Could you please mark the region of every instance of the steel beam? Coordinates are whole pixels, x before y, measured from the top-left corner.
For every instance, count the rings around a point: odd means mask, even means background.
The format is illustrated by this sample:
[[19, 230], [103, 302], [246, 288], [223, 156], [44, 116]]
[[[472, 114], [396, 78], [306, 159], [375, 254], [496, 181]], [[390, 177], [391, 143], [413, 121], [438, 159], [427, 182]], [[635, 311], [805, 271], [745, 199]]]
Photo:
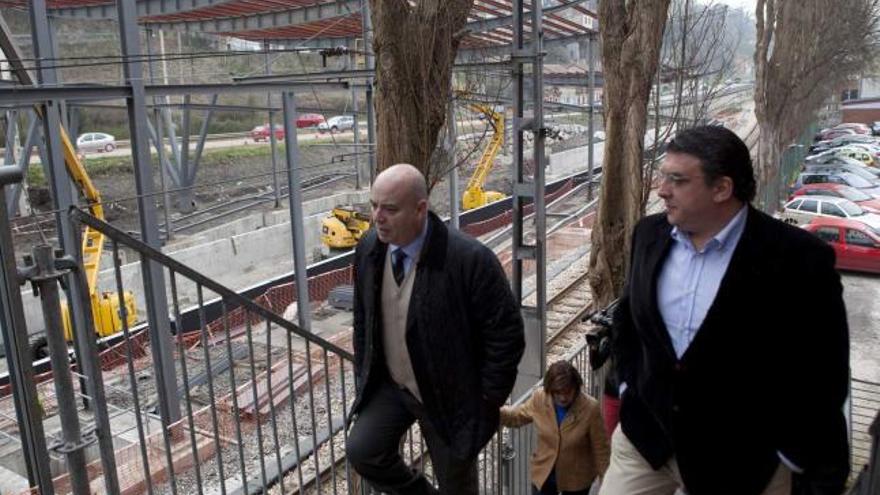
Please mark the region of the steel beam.
[[0, 264], [0, 328], [6, 353], [9, 379], [12, 385], [12, 393], [28, 478], [30, 485], [39, 487], [41, 495], [52, 495], [54, 491], [50, 462], [40, 413], [37, 406], [39, 402], [31, 361], [27, 327], [18, 279], [14, 248], [5, 196], [6, 185], [21, 182], [22, 174], [18, 167], [0, 167]]
[[[178, 13], [225, 3], [230, 0], [142, 0], [137, 2], [136, 16], [158, 15]], [[96, 19], [116, 19], [117, 5], [111, 0], [104, 0], [103, 4], [96, 2], [90, 5], [52, 9], [52, 14], [62, 17], [72, 17]]]
[[[359, 152], [360, 148], [359, 104], [358, 99], [357, 87], [352, 85], [351, 91], [353, 122], [353, 140], [356, 152], [353, 157], [356, 183], [356, 189], [361, 189], [362, 185], [362, 180], [363, 174], [361, 169]], [[346, 60], [349, 70], [357, 70], [356, 63], [356, 43], [351, 42], [349, 56]]]
[[[152, 28], [181, 30], [190, 32], [231, 33], [245, 34], [249, 31], [261, 30], [299, 25], [312, 22], [328, 20], [347, 16], [344, 12], [340, 14], [340, 5], [349, 12], [356, 12], [358, 8], [358, 0], [338, 0], [334, 2], [320, 3], [282, 10], [238, 16], [220, 16], [204, 19], [198, 19], [193, 16], [177, 16], [180, 20], [171, 20], [160, 18], [151, 21], [149, 14], [142, 14], [142, 22]], [[199, 11], [189, 11], [194, 15]], [[191, 17], [191, 20], [184, 18]]]
[[[40, 121], [36, 116], [35, 112], [31, 111], [29, 115], [28, 131], [26, 135], [25, 143], [22, 149], [19, 157], [18, 166], [22, 171], [23, 177], [27, 177], [31, 156], [33, 149], [41, 135], [39, 132], [39, 127]], [[22, 190], [25, 186], [24, 182], [18, 182], [9, 186], [9, 193], [7, 199], [7, 208], [10, 213], [18, 211]]]
[[[212, 95], [211, 104], [207, 105], [207, 112], [202, 122], [199, 134], [199, 137], [193, 159], [189, 180], [190, 184], [194, 184], [197, 175], [200, 162], [204, 149], [208, 133], [208, 128], [212, 119], [215, 106], [219, 96], [215, 94], [216, 95]], [[190, 105], [191, 110], [197, 107]]]
[[[147, 135], [146, 94], [141, 63], [137, 61], [141, 55], [136, 15], [136, 2], [132, 0], [117, 0], [117, 5], [122, 53], [127, 62], [123, 64], [124, 75], [130, 94], [126, 101], [131, 139], [131, 154], [134, 166], [140, 229], [143, 242], [153, 248], [160, 249], [161, 243], [159, 236], [153, 193], [153, 177]], [[159, 402], [159, 412], [163, 425], [167, 426], [180, 419], [180, 410], [173, 356], [173, 349], [163, 271], [160, 265], [142, 255], [141, 260], [143, 282], [155, 374], [155, 381]]]
[[449, 226], [455, 229], [460, 229], [459, 221], [461, 197], [459, 190], [459, 173], [456, 161], [456, 155], [457, 133], [454, 110], [455, 106], [454, 100], [450, 99], [447, 105], [447, 125], [446, 139], [444, 143], [449, 159], [448, 183], [450, 212], [450, 219]]
[[[274, 120], [274, 112], [268, 111], [268, 138], [270, 145], [271, 163], [273, 190], [274, 208], [280, 207], [280, 193], [279, 180], [277, 168], [277, 139], [274, 131], [275, 127]], [[266, 76], [271, 76], [272, 71], [271, 69], [272, 61], [269, 53], [270, 45], [268, 41], [264, 41], [265, 59], [265, 72]], [[272, 92], [267, 92], [267, 106], [272, 108]]]
[[[170, 219], [170, 204], [166, 178], [171, 166], [167, 161], [165, 154], [164, 141], [161, 131], [161, 114], [162, 110], [159, 105], [161, 99], [158, 97], [153, 97], [153, 111], [156, 127], [154, 128], [151, 121], [148, 119], [147, 124], [151, 139], [155, 146], [160, 169], [160, 185], [162, 194], [163, 206], [164, 228], [165, 238], [166, 242], [173, 239], [173, 226]], [[149, 76], [151, 85], [155, 83], [155, 60], [152, 56], [152, 45], [153, 31], [148, 29], [146, 32], [146, 49], [149, 61], [148, 66]]]
[[[459, 48], [458, 52], [460, 56], [478, 55], [485, 57], [498, 57], [510, 54], [515, 44], [515, 43], [503, 44], [490, 46], [476, 47], [465, 47]], [[556, 46], [561, 46], [587, 39], [591, 35], [588, 33], [574, 35], [555, 37], [551, 39], [545, 39], [543, 42], [543, 48], [548, 48]]]
[[299, 162], [296, 123], [296, 108], [292, 92], [281, 92], [285, 133], [285, 148], [287, 163], [287, 176], [289, 196], [289, 210], [291, 221], [291, 231], [293, 246], [294, 264], [297, 292], [297, 306], [298, 324], [303, 330], [311, 332], [311, 320], [308, 285], [307, 266], [305, 255], [304, 224], [302, 204], [301, 169]]
[[17, 138], [17, 121], [18, 111], [13, 109], [5, 112], [5, 119], [7, 127], [6, 132], [6, 143], [4, 157], [4, 164], [12, 164], [16, 162], [15, 153]]
[[[375, 74], [375, 58], [373, 50], [373, 29], [370, 8], [368, 0], [360, 0], [360, 5], [362, 22], [363, 40], [365, 55], [365, 69], [371, 73]], [[373, 101], [373, 91], [374, 79], [372, 76], [367, 79], [367, 84], [365, 96], [365, 101], [367, 109], [367, 127], [368, 135], [367, 142], [372, 145], [376, 144], [375, 115], [375, 111]], [[376, 173], [376, 163], [375, 148], [368, 155], [370, 185], [372, 183]]]
[[[58, 85], [53, 87], [18, 87], [0, 92], [0, 105], [17, 104], [35, 104], [54, 99], [65, 98], [69, 100], [106, 100], [127, 99], [132, 97], [132, 89], [127, 86], [67, 85]], [[198, 94], [208, 95], [224, 93], [256, 93], [260, 92], [311, 89], [314, 85], [328, 91], [349, 89], [349, 84], [345, 82], [323, 82], [293, 83], [283, 81], [277, 82], [209, 84], [161, 85], [144, 85], [145, 96], [150, 97], [156, 96]]]
[[296, 82], [303, 83], [307, 82], [336, 81], [356, 79], [368, 79], [374, 77], [374, 71], [367, 69], [351, 69], [301, 73], [292, 73], [272, 74], [270, 71], [263, 75], [257, 75], [233, 77], [233, 81], [239, 82], [268, 81], [273, 81]]
[[191, 125], [190, 118], [191, 114], [189, 106], [191, 96], [187, 93], [183, 98], [183, 115], [181, 129], [181, 136], [180, 153], [178, 159], [178, 173], [181, 181], [180, 188], [176, 195], [177, 199], [177, 209], [183, 213], [190, 213], [195, 210], [194, 198], [192, 188], [192, 182], [190, 178], [189, 163], [190, 145], [189, 147], [190, 129]]
[[595, 76], [595, 48], [596, 40], [595, 36], [591, 36], [588, 40], [588, 110], [588, 187], [588, 201], [593, 200], [593, 191], [594, 151], [594, 94], [596, 85]]
[[[512, 25], [514, 21], [514, 17], [512, 14], [507, 16], [501, 16], [483, 20], [473, 21], [466, 24], [465, 29], [471, 32], [486, 32], [501, 27], [507, 27]], [[543, 11], [544, 14], [551, 14], [567, 10], [579, 4], [586, 3], [588, 0], [569, 0], [558, 5], [546, 8]], [[589, 29], [585, 27], [583, 29]]]
[[[526, 391], [543, 376], [546, 357], [546, 225], [544, 189], [546, 160], [544, 144], [547, 130], [543, 121], [543, 38], [541, 2], [532, 2], [530, 42], [526, 42], [524, 24], [525, 0], [514, 0], [514, 45], [511, 53], [513, 88], [513, 121], [512, 132], [514, 139], [513, 196], [512, 282], [514, 295], [520, 303], [525, 324], [526, 350], [519, 367], [519, 373], [513, 393], [518, 396]], [[523, 303], [525, 275], [524, 260], [530, 260], [534, 266], [534, 280], [535, 306], [528, 306]], [[533, 134], [533, 175], [530, 179], [525, 172], [524, 135], [525, 131]], [[534, 206], [534, 244], [525, 244], [525, 206], [532, 202]], [[531, 66], [529, 72], [532, 105], [530, 115], [526, 113], [526, 65]]]

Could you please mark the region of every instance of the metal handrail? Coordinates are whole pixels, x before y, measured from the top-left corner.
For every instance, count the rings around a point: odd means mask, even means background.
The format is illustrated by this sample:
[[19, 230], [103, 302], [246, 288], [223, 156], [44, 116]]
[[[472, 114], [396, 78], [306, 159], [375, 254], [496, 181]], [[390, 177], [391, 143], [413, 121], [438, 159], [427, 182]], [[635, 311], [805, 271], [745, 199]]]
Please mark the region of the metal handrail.
[[[163, 265], [173, 272], [180, 274], [220, 295], [225, 300], [237, 304], [275, 324], [293, 334], [345, 358], [350, 361], [354, 361], [353, 354], [281, 317], [274, 312], [258, 305], [254, 302], [152, 247], [132, 237], [124, 232], [78, 208], [72, 207], [68, 215], [75, 221], [80, 222], [102, 233], [108, 238], [137, 251], [144, 256]], [[297, 288], [304, 290], [308, 288]]]

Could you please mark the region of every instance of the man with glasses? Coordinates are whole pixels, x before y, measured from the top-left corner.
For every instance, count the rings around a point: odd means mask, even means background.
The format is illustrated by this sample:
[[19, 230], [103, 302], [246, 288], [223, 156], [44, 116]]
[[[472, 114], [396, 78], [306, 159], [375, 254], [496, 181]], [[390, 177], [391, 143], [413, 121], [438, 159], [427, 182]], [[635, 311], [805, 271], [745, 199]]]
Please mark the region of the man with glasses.
[[634, 229], [629, 277], [614, 318], [613, 344], [616, 367], [621, 384], [620, 424], [613, 434], [611, 462], [600, 495], [672, 494], [680, 488], [690, 495], [744, 495], [804, 493], [840, 494], [849, 472], [848, 451], [843, 405], [848, 391], [849, 338], [840, 280], [834, 268], [834, 250], [807, 232], [774, 219], [750, 206], [756, 187], [749, 150], [734, 133], [722, 127], [708, 126], [680, 131], [670, 143], [659, 173], [658, 195], [665, 201], [666, 212], [643, 219]]

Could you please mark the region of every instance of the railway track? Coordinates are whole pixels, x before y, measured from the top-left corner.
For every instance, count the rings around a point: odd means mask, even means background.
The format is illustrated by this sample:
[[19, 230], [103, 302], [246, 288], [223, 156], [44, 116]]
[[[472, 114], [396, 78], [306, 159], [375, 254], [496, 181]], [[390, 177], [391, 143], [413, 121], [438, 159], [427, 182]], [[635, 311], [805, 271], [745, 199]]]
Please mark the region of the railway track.
[[574, 332], [570, 331], [579, 326], [584, 313], [589, 309], [592, 300], [588, 280], [588, 273], [584, 272], [566, 285], [549, 300], [547, 306], [547, 325], [546, 332], [547, 336], [546, 347], [548, 356], [557, 354], [564, 348], [568, 347], [567, 343], [572, 338], [568, 335]]

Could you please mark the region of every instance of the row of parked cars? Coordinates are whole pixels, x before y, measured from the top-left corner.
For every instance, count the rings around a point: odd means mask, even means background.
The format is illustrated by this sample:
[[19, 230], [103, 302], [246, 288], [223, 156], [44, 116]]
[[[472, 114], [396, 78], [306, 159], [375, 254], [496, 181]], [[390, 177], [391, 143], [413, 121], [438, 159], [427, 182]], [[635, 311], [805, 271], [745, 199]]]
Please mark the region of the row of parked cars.
[[[319, 133], [335, 133], [354, 129], [354, 117], [350, 115], [343, 115], [335, 116], [325, 120], [324, 116], [320, 114], [310, 113], [305, 114], [300, 114], [295, 121], [297, 128], [317, 128]], [[268, 141], [270, 136], [270, 127], [268, 123], [258, 126], [251, 130], [250, 136], [255, 142]], [[274, 131], [276, 140], [284, 139], [285, 135], [284, 126], [281, 124], [274, 124]]]
[[785, 222], [801, 226], [829, 243], [836, 251], [838, 269], [880, 273], [880, 139], [874, 135], [874, 129], [864, 124], [846, 123], [820, 131], [810, 149], [812, 154], [805, 159], [802, 170], [792, 187], [789, 199], [780, 215]]

